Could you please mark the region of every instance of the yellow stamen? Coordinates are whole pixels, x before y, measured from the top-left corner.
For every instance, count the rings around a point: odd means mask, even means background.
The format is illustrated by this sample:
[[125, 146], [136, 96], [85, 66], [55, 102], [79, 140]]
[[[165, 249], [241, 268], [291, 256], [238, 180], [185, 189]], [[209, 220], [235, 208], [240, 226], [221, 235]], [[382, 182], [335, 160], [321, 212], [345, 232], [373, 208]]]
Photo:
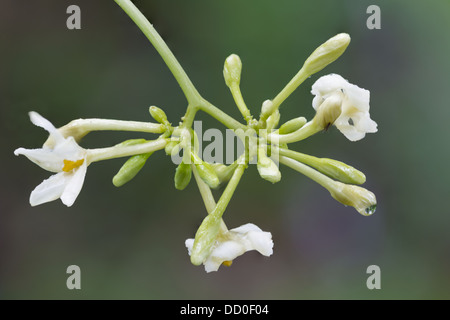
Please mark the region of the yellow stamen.
[[228, 261], [223, 261], [223, 263], [221, 263], [225, 266], [230, 267], [232, 264], [232, 260]]
[[63, 160], [64, 164], [64, 167], [61, 169], [65, 172], [69, 172], [74, 169], [78, 168], [80, 166], [84, 163], [84, 159], [82, 159], [75, 161], [67, 160]]

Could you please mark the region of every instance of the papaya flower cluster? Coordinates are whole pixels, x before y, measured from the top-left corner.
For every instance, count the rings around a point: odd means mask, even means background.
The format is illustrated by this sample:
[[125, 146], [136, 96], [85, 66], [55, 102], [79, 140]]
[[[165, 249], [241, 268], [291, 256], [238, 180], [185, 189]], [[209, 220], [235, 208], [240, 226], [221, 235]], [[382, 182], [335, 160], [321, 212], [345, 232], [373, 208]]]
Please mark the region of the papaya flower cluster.
[[[341, 56], [350, 42], [350, 36], [344, 33], [336, 35], [318, 47], [305, 61], [301, 69], [273, 99], [265, 99], [259, 111], [259, 117], [255, 117], [244, 101], [240, 87], [243, 61], [234, 53], [225, 60], [223, 72], [225, 82], [242, 116], [241, 120], [235, 119], [202, 97], [190, 80], [170, 50], [154, 28], [130, 0], [114, 0], [136, 23], [159, 52], [179, 84], [187, 100], [186, 112], [176, 127], [169, 122], [164, 110], [152, 105], [148, 110], [155, 122], [100, 119], [76, 119], [57, 129], [51, 122], [35, 112], [29, 112], [31, 122], [47, 131], [50, 135], [41, 148], [33, 149], [17, 148], [14, 153], [25, 157], [52, 174], [31, 192], [29, 203], [34, 206], [59, 199], [67, 206], [73, 205], [82, 188], [88, 168], [92, 163], [120, 157], [129, 157], [111, 181], [118, 188], [132, 180], [140, 171], [154, 152], [164, 150], [167, 156], [182, 155], [182, 160], [177, 164], [173, 178], [176, 190], [184, 190], [194, 178], [205, 205], [207, 213], [194, 237], [186, 240], [185, 245], [193, 265], [204, 265], [206, 272], [217, 271], [221, 265], [230, 266], [233, 260], [248, 251], [255, 250], [266, 257], [273, 254], [272, 234], [251, 223], [229, 230], [223, 219], [224, 213], [245, 171], [254, 163], [261, 178], [271, 183], [281, 182], [282, 175], [280, 164], [299, 172], [324, 187], [334, 199], [346, 206], [352, 206], [362, 215], [369, 216], [376, 211], [376, 197], [372, 192], [360, 186], [367, 179], [362, 172], [340, 161], [312, 156], [290, 149], [288, 144], [305, 139], [334, 125], [350, 141], [362, 140], [367, 133], [377, 132], [377, 123], [370, 118], [370, 92], [351, 83], [338, 74], [330, 74], [318, 78], [312, 86], [312, 106], [317, 113], [309, 122], [303, 115], [280, 124], [280, 106], [298, 86]], [[230, 164], [208, 162], [199, 155], [198, 138], [192, 127], [196, 114], [200, 111], [205, 112], [233, 131], [243, 144], [245, 150]], [[110, 147], [94, 149], [86, 149], [80, 146], [81, 139], [90, 132], [108, 130], [130, 131], [160, 135], [155, 138], [130, 139]], [[212, 191], [223, 185], [224, 189], [217, 202]]]

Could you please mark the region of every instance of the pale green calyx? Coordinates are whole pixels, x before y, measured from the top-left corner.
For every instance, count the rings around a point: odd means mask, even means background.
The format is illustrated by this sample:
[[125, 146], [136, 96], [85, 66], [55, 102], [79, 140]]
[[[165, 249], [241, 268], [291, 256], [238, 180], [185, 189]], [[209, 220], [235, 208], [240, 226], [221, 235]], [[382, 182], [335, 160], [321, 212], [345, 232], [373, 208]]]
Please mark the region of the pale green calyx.
[[225, 61], [223, 72], [224, 77], [226, 85], [230, 88], [235, 85], [239, 86], [240, 82], [242, 67], [242, 63], [238, 55], [234, 54], [231, 54]]
[[304, 71], [308, 74], [311, 75], [321, 70], [341, 56], [346, 49], [350, 42], [350, 36], [345, 33], [341, 33], [331, 38], [316, 49], [308, 58], [305, 62], [303, 66]]
[[341, 112], [342, 98], [342, 94], [339, 93], [332, 95], [327, 98], [323, 102], [318, 108], [315, 116], [312, 121], [315, 125], [321, 129], [326, 129], [335, 122], [338, 117], [340, 116]]
[[191, 252], [191, 262], [195, 265], [199, 265], [203, 263], [210, 254], [212, 250], [212, 247], [219, 233], [220, 228], [221, 218], [216, 215], [209, 214], [203, 221], [196, 233]]

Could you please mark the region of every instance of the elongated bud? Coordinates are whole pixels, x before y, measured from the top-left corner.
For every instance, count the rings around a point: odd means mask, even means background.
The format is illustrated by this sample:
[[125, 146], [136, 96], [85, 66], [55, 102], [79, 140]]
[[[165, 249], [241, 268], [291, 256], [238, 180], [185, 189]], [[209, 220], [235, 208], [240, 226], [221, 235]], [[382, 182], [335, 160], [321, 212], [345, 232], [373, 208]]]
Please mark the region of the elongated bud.
[[262, 105], [261, 110], [260, 118], [262, 118], [267, 119], [270, 115], [269, 113], [273, 112], [271, 111], [273, 104], [271, 100], [265, 100]]
[[119, 171], [113, 178], [113, 182], [114, 186], [119, 187], [123, 185], [133, 179], [142, 168], [152, 153], [153, 152], [149, 153], [143, 154], [133, 156], [128, 159], [124, 164]]
[[321, 70], [329, 64], [334, 61], [339, 57], [340, 57], [350, 43], [350, 36], [344, 32], [333, 37], [324, 43], [315, 50], [308, 58], [304, 63], [303, 68], [306, 73], [310, 75], [315, 73]]
[[220, 181], [212, 166], [209, 163], [205, 162], [198, 157], [198, 155], [193, 152], [191, 152], [191, 158], [197, 170], [199, 175], [202, 179], [209, 187], [214, 189], [218, 187], [220, 183]]
[[266, 126], [267, 130], [271, 130], [275, 128], [278, 124], [280, 119], [280, 113], [278, 109], [277, 109], [267, 118], [266, 122]]
[[308, 120], [304, 117], [299, 117], [290, 120], [281, 125], [279, 129], [279, 134], [288, 134], [293, 132], [299, 129], [305, 125], [307, 121]]
[[260, 147], [258, 149], [258, 155], [257, 168], [259, 173], [262, 178], [270, 182], [275, 183], [281, 180], [281, 172], [280, 172], [278, 167], [274, 161], [266, 155], [264, 148]]
[[203, 221], [196, 233], [194, 242], [191, 253], [191, 263], [195, 265], [201, 265], [207, 258], [211, 253], [212, 247], [216, 240], [220, 230], [220, 224], [221, 218], [215, 215], [209, 214]]
[[315, 165], [313, 165], [314, 168], [332, 178], [340, 181], [347, 184], [363, 184], [366, 180], [364, 173], [342, 162], [336, 160], [325, 158], [320, 158]]
[[176, 189], [181, 190], [185, 189], [189, 183], [191, 179], [192, 174], [192, 170], [190, 165], [183, 162], [181, 162], [176, 169], [174, 180]]
[[175, 150], [175, 152], [178, 152], [179, 150], [179, 141], [170, 141], [166, 144], [165, 149], [165, 154], [171, 156]]
[[361, 187], [352, 185], [348, 185], [340, 182], [335, 181], [334, 188], [328, 189], [333, 198], [345, 205], [349, 205], [354, 207], [359, 213], [365, 216], [370, 216], [375, 212], [377, 203], [375, 195], [371, 192]]
[[327, 98], [318, 108], [315, 116], [313, 119], [313, 123], [317, 125], [320, 129], [326, 129], [335, 122], [340, 115], [342, 111], [342, 93], [336, 93]]
[[149, 109], [149, 111], [152, 117], [158, 122], [165, 125], [168, 125], [169, 123], [167, 119], [167, 117], [164, 111], [161, 109], [155, 106], [151, 106]]
[[226, 85], [231, 88], [233, 84], [234, 85], [239, 85], [240, 83], [241, 73], [242, 67], [242, 63], [238, 55], [234, 54], [231, 54], [225, 61], [223, 73]]

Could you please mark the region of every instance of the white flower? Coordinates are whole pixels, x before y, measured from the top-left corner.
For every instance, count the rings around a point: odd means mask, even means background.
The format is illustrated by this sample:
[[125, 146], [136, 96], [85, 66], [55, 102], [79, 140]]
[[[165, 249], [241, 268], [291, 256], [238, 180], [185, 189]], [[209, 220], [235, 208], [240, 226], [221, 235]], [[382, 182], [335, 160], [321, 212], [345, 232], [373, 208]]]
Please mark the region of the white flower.
[[333, 123], [350, 141], [356, 141], [364, 138], [365, 134], [377, 132], [377, 123], [370, 118], [369, 110], [370, 92], [350, 83], [338, 74], [330, 74], [320, 78], [313, 84], [311, 93], [315, 96], [313, 100], [313, 108], [317, 111], [322, 104], [327, 98], [340, 95], [342, 100], [340, 114]]
[[46, 119], [35, 112], [30, 112], [29, 115], [32, 123], [47, 130], [55, 143], [52, 148], [44, 145], [41, 149], [29, 149], [19, 148], [14, 151], [14, 155], [23, 155], [47, 171], [55, 172], [56, 174], [45, 180], [34, 189], [30, 196], [30, 204], [33, 206], [52, 201], [60, 198], [65, 205], [70, 207], [74, 202], [81, 190], [84, 180], [88, 164], [86, 158], [87, 152], [76, 143], [73, 137], [64, 138], [62, 134]]
[[[248, 251], [255, 250], [265, 256], [270, 256], [273, 252], [273, 244], [271, 232], [265, 232], [255, 225], [250, 223], [249, 223], [239, 227], [228, 231], [224, 234], [220, 234], [213, 247], [211, 253], [203, 263], [205, 267], [205, 272], [217, 271], [222, 263], [229, 265], [232, 260]], [[194, 240], [194, 239], [187, 239], [185, 243], [190, 256]]]

